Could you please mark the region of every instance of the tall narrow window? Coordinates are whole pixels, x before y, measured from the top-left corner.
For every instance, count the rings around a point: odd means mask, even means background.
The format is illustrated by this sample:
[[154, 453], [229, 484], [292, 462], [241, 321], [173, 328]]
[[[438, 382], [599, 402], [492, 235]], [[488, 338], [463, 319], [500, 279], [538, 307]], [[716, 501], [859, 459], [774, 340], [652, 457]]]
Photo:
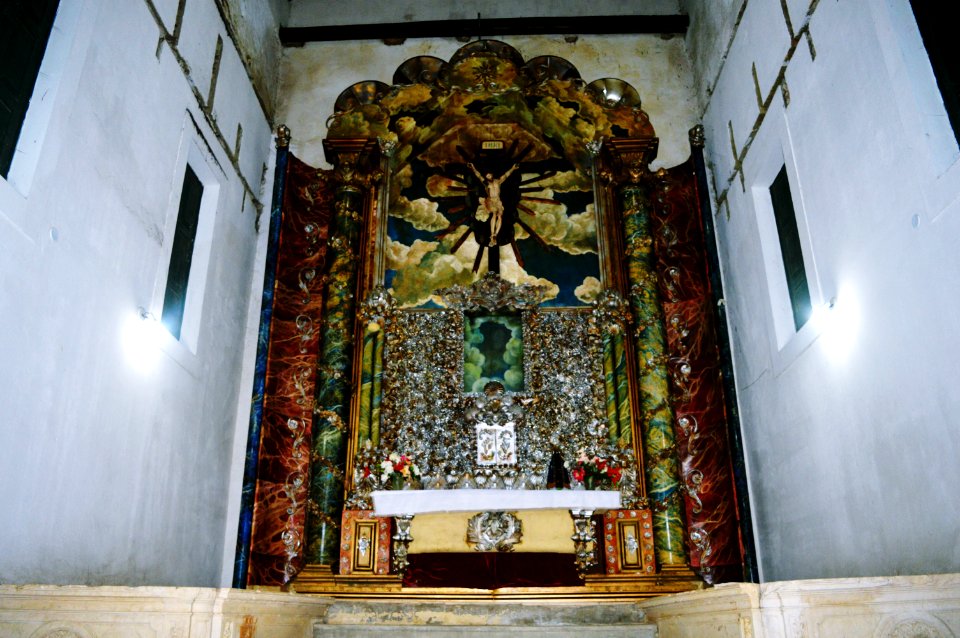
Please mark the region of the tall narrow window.
[[956, 32], [955, 21], [947, 12], [951, 4], [932, 2], [928, 0], [911, 0], [910, 3], [942, 97], [946, 112], [958, 143], [960, 143], [960, 58], [956, 51]]
[[186, 303], [189, 278], [197, 233], [200, 210], [203, 193], [203, 185], [188, 163], [185, 172], [174, 236], [162, 311], [162, 323], [173, 336], [179, 339], [180, 337]]
[[812, 306], [799, 236], [794, 207], [785, 165], [780, 171], [770, 187], [770, 192], [781, 252], [793, 314], [795, 330], [799, 330], [811, 316]]
[[0, 4], [0, 176], [6, 178], [9, 173], [17, 143], [53, 24], [58, 4], [58, 0], [3, 0]]

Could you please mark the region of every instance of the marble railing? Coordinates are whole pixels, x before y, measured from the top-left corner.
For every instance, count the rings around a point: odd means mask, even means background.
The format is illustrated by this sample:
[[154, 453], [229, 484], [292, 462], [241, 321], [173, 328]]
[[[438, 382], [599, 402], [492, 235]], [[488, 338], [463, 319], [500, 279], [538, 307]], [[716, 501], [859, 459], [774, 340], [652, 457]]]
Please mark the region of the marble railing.
[[703, 636], [719, 638], [908, 638], [952, 638], [960, 636], [960, 574], [806, 580], [773, 582], [762, 584], [730, 583], [703, 590], [650, 599], [640, 604], [649, 619], [657, 624], [660, 638], [689, 638]]

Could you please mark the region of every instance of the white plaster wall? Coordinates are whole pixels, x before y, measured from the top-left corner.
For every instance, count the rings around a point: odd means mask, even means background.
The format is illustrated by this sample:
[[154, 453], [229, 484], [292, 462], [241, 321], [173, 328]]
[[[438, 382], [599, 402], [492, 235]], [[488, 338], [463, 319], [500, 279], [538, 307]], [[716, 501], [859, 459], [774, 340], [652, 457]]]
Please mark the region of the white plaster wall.
[[217, 0], [225, 17], [229, 22], [247, 72], [255, 86], [269, 117], [272, 117], [277, 93], [279, 62], [282, 50], [279, 38], [279, 25], [288, 19], [290, 10], [289, 0]]
[[[778, 3], [748, 3], [728, 53], [717, 49], [726, 38], [713, 36], [711, 48], [702, 49], [691, 39], [697, 77], [710, 76], [715, 56], [723, 56], [719, 79], [705, 105], [708, 156], [720, 205], [717, 224], [732, 336], [754, 522], [764, 580], [951, 572], [960, 569], [960, 502], [955, 487], [960, 484], [957, 371], [960, 255], [955, 247], [960, 228], [960, 162], [907, 0], [864, 0], [860, 2], [787, 2], [794, 34], [800, 32], [813, 5], [808, 25], [813, 45], [801, 37], [791, 55], [791, 36]], [[814, 304], [819, 316], [796, 335], [777, 334], [776, 324], [790, 310], [773, 260], [765, 252], [763, 194], [784, 161], [790, 177]], [[704, 2], [701, 19], [727, 25], [730, 15], [713, 15], [721, 8]], [[774, 83], [785, 59], [789, 105]], [[731, 148], [731, 127], [735, 146], [743, 161], [743, 186]], [[767, 115], [761, 118], [756, 89], [765, 100], [774, 91]], [[827, 312], [822, 305], [835, 297], [837, 307]]]
[[692, 67], [697, 96], [702, 106], [708, 103], [716, 82], [718, 73], [725, 61], [727, 49], [736, 26], [740, 7], [746, 0], [712, 0], [708, 3], [701, 0], [681, 0], [682, 9], [688, 14], [690, 22], [686, 38], [694, 63]]
[[[188, 0], [182, 36], [183, 66], [165, 44], [157, 55], [160, 31], [147, 0], [62, 0], [79, 16], [66, 35], [71, 41], [31, 185], [23, 190], [0, 178], [0, 393], [3, 397], [0, 434], [0, 581], [8, 583], [219, 585], [225, 545], [235, 543], [236, 521], [226, 518], [227, 504], [239, 496], [239, 483], [229, 485], [231, 466], [241, 462], [232, 447], [237, 436], [245, 437], [247, 414], [237, 409], [251, 389], [238, 384], [246, 327], [257, 240], [254, 224], [262, 168], [270, 144], [270, 129], [235, 53], [223, 56], [217, 102], [230, 103], [229, 123], [242, 122], [245, 137], [237, 158], [232, 129], [222, 133], [216, 118], [205, 118], [193, 90], [208, 94], [213, 44], [220, 33], [231, 47], [217, 12], [203, 11], [206, 0]], [[195, 352], [167, 336], [145, 354], [157, 357], [149, 370], [132, 364], [125, 349], [124, 333], [141, 305], [159, 315], [168, 263], [171, 221], [178, 203], [183, 166], [191, 151], [219, 185], [212, 242]], [[157, 14], [164, 21], [173, 18], [160, 1]]]
[[[606, 77], [618, 77], [636, 88], [641, 98], [641, 106], [648, 115], [660, 140], [659, 153], [654, 166], [673, 166], [686, 160], [690, 155], [687, 131], [697, 123], [697, 108], [684, 40], [680, 37], [663, 37], [656, 35], [631, 36], [582, 36], [571, 44], [559, 36], [529, 36], [506, 38], [505, 42], [517, 49], [526, 61], [541, 55], [561, 56], [574, 64], [586, 82]], [[311, 43], [302, 47], [285, 49], [281, 72], [281, 94], [277, 120], [287, 124], [292, 130], [291, 152], [314, 167], [326, 166], [321, 143], [326, 134], [326, 120], [332, 113], [337, 96], [354, 83], [365, 80], [378, 80], [389, 85], [398, 66], [411, 57], [429, 55], [448, 60], [463, 44], [452, 38], [408, 40], [399, 46], [388, 46], [378, 42], [357, 42]]]

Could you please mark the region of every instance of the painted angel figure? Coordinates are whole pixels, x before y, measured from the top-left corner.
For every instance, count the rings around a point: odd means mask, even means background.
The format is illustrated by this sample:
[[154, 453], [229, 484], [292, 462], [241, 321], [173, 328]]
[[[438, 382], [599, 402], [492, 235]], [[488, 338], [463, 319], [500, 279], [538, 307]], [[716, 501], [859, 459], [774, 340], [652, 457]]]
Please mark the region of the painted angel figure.
[[466, 164], [483, 185], [486, 197], [480, 197], [480, 205], [478, 213], [482, 208], [489, 220], [490, 226], [490, 234], [489, 247], [497, 246], [496, 237], [501, 227], [504, 209], [500, 194], [500, 187], [518, 167], [517, 163], [500, 176], [495, 178], [491, 173], [481, 174], [472, 163]]

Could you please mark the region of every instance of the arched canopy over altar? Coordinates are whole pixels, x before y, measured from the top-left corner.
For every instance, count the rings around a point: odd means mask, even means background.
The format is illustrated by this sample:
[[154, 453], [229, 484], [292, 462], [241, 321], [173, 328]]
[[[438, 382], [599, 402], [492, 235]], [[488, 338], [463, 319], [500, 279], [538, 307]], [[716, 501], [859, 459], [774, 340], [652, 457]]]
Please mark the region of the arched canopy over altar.
[[523, 586], [524, 595], [648, 595], [743, 577], [745, 564], [730, 443], [730, 397], [723, 382], [710, 265], [703, 234], [709, 227], [700, 138], [691, 131], [692, 160], [675, 168], [650, 172], [658, 141], [634, 87], [610, 77], [587, 83], [568, 61], [553, 56], [524, 59], [504, 42], [483, 39], [463, 47], [447, 61], [422, 55], [398, 67], [393, 86], [367, 81], [349, 86], [336, 102], [324, 146], [333, 171], [314, 170], [288, 153], [286, 130], [280, 134], [245, 498], [237, 567], [237, 584], [294, 584], [298, 591], [393, 595], [423, 586], [473, 586], [436, 578], [437, 565], [477, 565], [477, 555], [493, 556], [500, 572], [521, 574], [483, 589]]

